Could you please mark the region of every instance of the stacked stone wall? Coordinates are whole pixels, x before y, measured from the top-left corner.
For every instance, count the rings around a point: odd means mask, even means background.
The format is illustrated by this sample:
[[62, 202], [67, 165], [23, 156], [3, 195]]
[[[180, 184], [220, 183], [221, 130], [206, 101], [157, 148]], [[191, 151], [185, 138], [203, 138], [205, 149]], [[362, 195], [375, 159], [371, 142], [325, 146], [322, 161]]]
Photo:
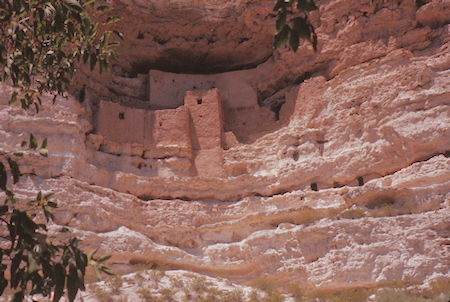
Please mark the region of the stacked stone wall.
[[179, 74], [153, 70], [149, 71], [149, 85], [148, 83], [150, 105], [151, 109], [172, 108], [176, 108], [183, 105], [186, 91], [202, 91], [217, 88], [220, 90], [222, 101], [224, 108], [251, 108], [257, 106], [257, 95], [256, 86], [253, 82], [256, 70], [252, 69], [246, 70], [204, 75], [198, 74]]
[[128, 153], [135, 156], [140, 156], [146, 159], [161, 159], [173, 157], [180, 157], [194, 160], [194, 165], [197, 170], [196, 174], [206, 176], [223, 176], [223, 158], [222, 154], [223, 128], [223, 116], [220, 95], [218, 89], [213, 89], [208, 91], [188, 91], [184, 99], [185, 104], [175, 109], [155, 110], [148, 110], [126, 107], [116, 103], [107, 101], [101, 101], [98, 114], [97, 134], [103, 137], [102, 150], [111, 153]]

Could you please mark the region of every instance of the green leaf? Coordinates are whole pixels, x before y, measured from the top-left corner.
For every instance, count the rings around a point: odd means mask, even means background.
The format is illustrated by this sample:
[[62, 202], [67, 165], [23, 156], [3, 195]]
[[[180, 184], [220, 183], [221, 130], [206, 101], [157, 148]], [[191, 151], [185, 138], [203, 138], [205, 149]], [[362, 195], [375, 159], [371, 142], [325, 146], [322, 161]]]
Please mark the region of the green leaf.
[[38, 112], [39, 114], [39, 107], [38, 103], [34, 103], [35, 109], [37, 114]]
[[48, 201], [49, 200], [54, 197], [55, 193], [51, 193], [46, 195], [45, 194], [44, 199]]
[[44, 139], [41, 145], [40, 149], [45, 149], [47, 146], [47, 138], [44, 138]]
[[52, 212], [49, 208], [49, 207], [44, 205], [43, 207], [42, 205], [42, 209], [44, 213], [44, 215], [48, 223], [50, 220], [54, 220], [54, 216]]
[[286, 12], [284, 11], [278, 13], [276, 19], [276, 28], [278, 32], [281, 30], [286, 23]]
[[29, 252], [28, 255], [28, 272], [29, 274], [33, 274], [35, 272], [39, 270], [39, 265], [34, 257], [32, 253]]
[[23, 156], [24, 154], [24, 152], [22, 151], [15, 151], [13, 154], [16, 156]]
[[8, 21], [10, 17], [11, 13], [10, 11], [2, 8], [0, 10], [0, 21], [3, 22]]
[[110, 10], [113, 9], [109, 6], [105, 5], [102, 5], [98, 7], [97, 8], [96, 10], [101, 12]]
[[82, 289], [84, 289], [84, 277], [85, 267], [81, 267], [81, 269], [77, 262], [77, 275], [79, 284], [79, 288]]
[[308, 11], [317, 10], [318, 8], [316, 5], [313, 0], [297, 0], [297, 7], [298, 9], [302, 9], [306, 11]]
[[20, 98], [20, 100], [22, 108], [27, 110], [29, 107], [29, 105], [24, 98]]
[[275, 35], [274, 40], [274, 48], [279, 48], [285, 44], [288, 38], [290, 30], [291, 30], [289, 26], [286, 23], [281, 30]]
[[120, 21], [120, 17], [116, 16], [111, 16], [107, 18], [105, 22], [105, 24], [109, 24], [116, 23], [119, 21]]
[[58, 231], [64, 233], [70, 232], [70, 231], [67, 227], [63, 227]]
[[[46, 224], [38, 224], [38, 227], [43, 230], [46, 231], [47, 231], [47, 227]], [[46, 236], [44, 234], [40, 234], [37, 236]]]
[[120, 32], [116, 30], [113, 30], [113, 33], [117, 36], [122, 40], [124, 39], [123, 33]]
[[103, 272], [109, 275], [115, 275], [115, 274], [110, 268], [103, 266], [102, 265], [101, 269]]
[[8, 104], [10, 105], [15, 103], [17, 100], [18, 93], [16, 92], [14, 92], [11, 96], [10, 100]]
[[103, 46], [106, 46], [108, 44], [110, 35], [111, 35], [111, 31], [105, 31], [102, 36], [101, 40], [100, 40], [103, 44]]
[[78, 277], [77, 269], [74, 265], [70, 265], [69, 269], [69, 273], [67, 278], [67, 282], [66, 284], [68, 292], [68, 297], [70, 302], [73, 302], [80, 287], [81, 282]]
[[97, 60], [97, 58], [95, 54], [91, 54], [90, 57], [90, 69], [93, 70], [94, 70]]
[[91, 261], [92, 260], [95, 253], [97, 252], [98, 248], [96, 248], [92, 250], [88, 253], [87, 258], [88, 256], [88, 261]]
[[105, 263], [107, 261], [111, 258], [111, 255], [105, 255], [100, 257], [95, 261], [100, 264], [102, 263]]
[[19, 282], [18, 274], [19, 266], [22, 260], [23, 252], [23, 250], [20, 250], [13, 258], [11, 262], [11, 266], [10, 270], [11, 276], [11, 286], [12, 288], [16, 288]]
[[297, 32], [299, 37], [303, 39], [305, 39], [311, 41], [311, 33], [310, 28], [305, 19], [301, 17], [297, 17], [293, 19], [292, 20], [293, 26], [293, 30]]
[[7, 177], [7, 175], [5, 167], [3, 163], [1, 161], [0, 163], [0, 189], [3, 189], [1, 190], [6, 191]]
[[13, 177], [13, 183], [15, 184], [19, 181], [20, 173], [20, 171], [17, 162], [8, 157], [7, 160], [9, 164]]
[[[77, 267], [77, 269], [81, 271], [82, 275], [84, 275], [86, 267], [88, 264], [88, 260], [86, 255], [77, 248], [75, 249], [74, 250], [75, 254], [75, 258]], [[84, 287], [84, 282], [83, 285]]]
[[2, 216], [6, 213], [8, 212], [9, 208], [7, 205], [2, 205], [4, 206], [0, 206], [0, 216]]
[[104, 60], [100, 60], [99, 63], [99, 72], [102, 73], [104, 69], [107, 69], [107, 64]]
[[21, 1], [17, 0], [13, 0], [13, 8], [17, 15], [18, 14], [19, 14], [22, 7], [22, 5]]
[[55, 302], [59, 301], [62, 296], [63, 296], [64, 292], [65, 276], [66, 278], [65, 270], [62, 264], [61, 263], [57, 263], [54, 268], [55, 272], [55, 286], [53, 302]]
[[[4, 69], [5, 75], [6, 73], [5, 79], [6, 79], [11, 75], [11, 71], [9, 67], [7, 66], [5, 66]], [[7, 81], [5, 80], [4, 80], [5, 82]]]
[[48, 150], [46, 149], [40, 149], [39, 152], [40, 155], [44, 157], [48, 157]]
[[43, 13], [43, 17], [45, 14], [45, 17], [49, 18], [50, 17], [55, 13], [55, 9], [53, 5], [51, 3], [47, 3], [45, 6]]
[[94, 266], [94, 270], [97, 278], [99, 280], [101, 280], [101, 272], [98, 266]]
[[85, 7], [89, 5], [94, 3], [96, 0], [89, 0], [83, 3], [84, 8]]
[[36, 149], [38, 145], [37, 142], [37, 141], [33, 134], [30, 134], [29, 143], [29, 147], [34, 150]]
[[8, 199], [10, 200], [12, 204], [15, 204], [16, 202], [13, 192], [9, 190], [6, 190], [7, 198]]
[[281, 0], [277, 0], [277, 1], [273, 9], [273, 11], [279, 11], [277, 10], [282, 9], [286, 7], [289, 3], [289, 1]]
[[50, 201], [47, 203], [49, 207], [56, 208], [57, 208], [57, 203]]
[[290, 33], [290, 37], [289, 42], [291, 49], [295, 52], [297, 51], [299, 44], [299, 36], [297, 31], [293, 30]]
[[70, 246], [75, 249], [75, 248], [79, 248], [78, 247], [80, 240], [77, 238], [71, 238], [70, 242]]
[[89, 52], [85, 51], [83, 54], [82, 58], [83, 60], [83, 64], [86, 64], [89, 58]]

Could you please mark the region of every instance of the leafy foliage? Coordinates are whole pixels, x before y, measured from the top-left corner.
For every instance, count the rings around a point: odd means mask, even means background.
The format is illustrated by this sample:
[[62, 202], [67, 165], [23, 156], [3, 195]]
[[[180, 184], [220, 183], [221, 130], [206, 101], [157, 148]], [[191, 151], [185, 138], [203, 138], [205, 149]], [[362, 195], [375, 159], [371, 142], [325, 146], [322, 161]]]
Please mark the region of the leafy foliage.
[[[317, 49], [317, 37], [313, 27], [309, 20], [308, 15], [311, 11], [319, 9], [318, 8], [313, 0], [277, 0], [273, 10], [276, 14], [276, 26], [277, 32], [274, 38], [274, 47], [277, 48], [281, 47], [287, 43], [289, 43], [290, 48], [295, 52], [297, 51], [301, 39], [309, 41], [315, 50]], [[288, 16], [290, 17], [288, 21]]]
[[[53, 301], [59, 301], [66, 288], [69, 301], [73, 301], [78, 291], [85, 289], [84, 280], [87, 265], [92, 265], [99, 279], [101, 273], [114, 274], [103, 264], [111, 257], [108, 255], [94, 258], [95, 250], [91, 252], [88, 256], [79, 249], [79, 239], [71, 238], [65, 243], [54, 243], [49, 240], [47, 233], [47, 226], [43, 223], [37, 223], [39, 211], [41, 209], [47, 224], [55, 218], [51, 210], [58, 206], [52, 199], [55, 193], [45, 194], [39, 192], [35, 198], [27, 203], [26, 209], [17, 203], [13, 192], [8, 185], [8, 180], [12, 178], [12, 184], [18, 183], [20, 176], [20, 170], [16, 160], [9, 156], [5, 156], [6, 160], [0, 160], [0, 191], [6, 192], [6, 199], [0, 207], [0, 222], [1, 226], [0, 251], [1, 260], [0, 267], [0, 296], [8, 286], [15, 291], [12, 301], [22, 301], [26, 295], [40, 294], [44, 296], [49, 296], [53, 293]], [[37, 139], [30, 134], [29, 150], [34, 150], [37, 146]], [[39, 153], [47, 146], [47, 140], [43, 139]], [[9, 268], [9, 281], [5, 274]], [[64, 227], [60, 232], [69, 232]]]
[[100, 256], [96, 258], [94, 256], [97, 251], [97, 249], [93, 249], [88, 255], [88, 265], [92, 266], [98, 280], [101, 280], [101, 272], [105, 273], [109, 275], [113, 275], [114, 274], [111, 269], [108, 268], [105, 264], [111, 257], [111, 255], [106, 255]]
[[[97, 4], [95, 0], [0, 0], [0, 80], [5, 81], [10, 80], [16, 89], [11, 96], [10, 103], [14, 103], [20, 100], [22, 106], [25, 110], [34, 104], [37, 112], [41, 103], [39, 95], [45, 92], [54, 93], [54, 102], [57, 95], [63, 95], [66, 86], [74, 75], [76, 62], [88, 63], [93, 70], [98, 63], [100, 72], [107, 68], [110, 61], [114, 56], [114, 47], [119, 43], [112, 39], [113, 34], [122, 40], [122, 34], [115, 30], [105, 30], [112, 24], [118, 21], [117, 17], [108, 15], [109, 7], [101, 3]], [[98, 20], [105, 20], [102, 22], [94, 22], [90, 19], [92, 15]]]
[[[88, 63], [92, 71], [98, 64], [100, 73], [107, 68], [110, 60], [114, 58], [114, 47], [119, 44], [112, 39], [113, 34], [122, 40], [122, 34], [115, 30], [107, 30], [110, 26], [118, 21], [117, 17], [108, 15], [109, 7], [94, 0], [0, 0], [0, 80], [11, 82], [14, 88], [9, 104], [20, 101], [22, 108], [28, 109], [33, 105], [38, 113], [41, 103], [40, 94], [45, 93], [53, 94], [53, 102], [57, 95], [64, 95], [65, 88], [72, 78], [76, 70], [75, 65], [79, 62]], [[48, 237], [47, 226], [54, 218], [52, 210], [58, 206], [53, 200], [54, 193], [46, 194], [39, 192], [35, 198], [27, 203], [17, 202], [10, 185], [19, 182], [20, 170], [16, 160], [27, 152], [36, 152], [45, 158], [49, 155], [46, 137], [40, 144], [34, 135], [30, 134], [29, 140], [22, 142], [21, 147], [29, 149], [16, 151], [12, 154], [0, 153], [0, 190], [6, 197], [0, 208], [0, 296], [8, 286], [15, 292], [12, 301], [21, 301], [28, 295], [39, 294], [52, 297], [52, 301], [59, 301], [66, 290], [69, 301], [73, 301], [78, 291], [85, 289], [84, 278], [87, 266], [92, 265], [98, 277], [102, 273], [113, 274], [104, 264], [111, 256], [102, 256], [94, 258], [95, 251], [88, 256], [79, 249], [79, 239], [71, 238], [65, 242], [51, 242]], [[91, 17], [104, 21], [92, 22]], [[63, 228], [60, 232], [68, 232], [68, 228]]]

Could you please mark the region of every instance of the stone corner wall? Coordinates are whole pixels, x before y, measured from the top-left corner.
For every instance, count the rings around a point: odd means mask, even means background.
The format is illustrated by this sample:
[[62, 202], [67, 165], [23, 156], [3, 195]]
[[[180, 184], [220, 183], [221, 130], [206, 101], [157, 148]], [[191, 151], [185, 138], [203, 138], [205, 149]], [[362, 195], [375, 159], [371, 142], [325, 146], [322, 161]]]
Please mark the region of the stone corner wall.
[[[197, 170], [195, 174], [203, 176], [224, 176], [222, 151], [224, 139], [222, 105], [219, 90], [215, 88], [207, 91], [188, 91], [185, 96], [183, 105], [175, 109], [149, 110], [127, 107], [108, 101], [100, 101], [99, 110], [97, 116], [97, 134], [104, 138], [103, 144], [98, 144], [106, 152], [119, 154], [128, 150], [132, 151], [134, 156], [140, 156], [145, 159], [160, 159], [173, 157], [186, 158], [190, 160], [194, 158], [194, 166]], [[125, 145], [133, 145], [135, 148], [126, 148]]]
[[223, 165], [223, 157], [222, 153], [223, 147], [223, 119], [221, 99], [218, 88], [215, 88], [207, 91], [188, 91], [184, 99], [185, 105], [188, 108], [192, 124], [191, 131], [192, 144], [195, 154], [194, 164], [198, 175], [205, 177], [221, 177], [225, 176]]

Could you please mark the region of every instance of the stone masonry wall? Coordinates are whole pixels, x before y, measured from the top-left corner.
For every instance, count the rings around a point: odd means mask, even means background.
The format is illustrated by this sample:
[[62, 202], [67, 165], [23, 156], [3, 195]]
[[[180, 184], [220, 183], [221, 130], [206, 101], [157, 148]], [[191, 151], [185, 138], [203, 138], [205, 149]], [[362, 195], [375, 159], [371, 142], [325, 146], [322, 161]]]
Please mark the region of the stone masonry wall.
[[255, 85], [251, 82], [255, 77], [256, 69], [245, 70], [214, 74], [179, 74], [166, 72], [155, 70], [150, 70], [149, 75], [149, 97], [151, 109], [172, 108], [176, 108], [182, 105], [184, 101], [185, 91], [206, 90], [217, 88], [220, 90], [224, 107], [229, 108], [245, 108], [257, 106], [257, 94]]
[[191, 132], [192, 144], [195, 154], [195, 165], [198, 175], [206, 177], [224, 177], [222, 149], [223, 129], [222, 109], [219, 90], [216, 88], [205, 92], [197, 92], [187, 91], [185, 98], [185, 105], [188, 109], [190, 114], [190, 118], [192, 122]]
[[119, 154], [124, 153], [139, 156], [145, 159], [152, 159], [178, 157], [190, 159], [195, 158], [196, 173], [205, 176], [223, 176], [223, 159], [222, 155], [223, 125], [221, 102], [218, 88], [207, 91], [186, 92], [185, 104], [175, 109], [155, 110], [148, 110], [126, 107], [113, 102], [101, 101], [98, 113], [97, 133], [102, 139], [100, 150], [110, 153]]

